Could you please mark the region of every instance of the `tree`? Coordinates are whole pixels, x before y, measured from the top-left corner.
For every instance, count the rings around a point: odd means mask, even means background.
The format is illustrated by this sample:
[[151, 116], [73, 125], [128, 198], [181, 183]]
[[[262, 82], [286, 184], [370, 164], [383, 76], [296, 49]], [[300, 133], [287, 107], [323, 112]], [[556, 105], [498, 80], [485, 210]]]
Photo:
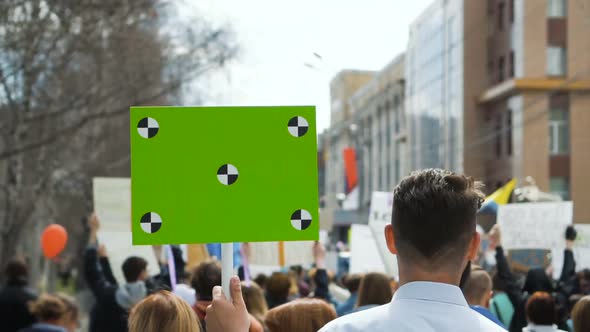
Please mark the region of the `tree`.
[[95, 175], [129, 176], [129, 129], [128, 110], [131, 105], [165, 104], [178, 103], [186, 86], [213, 71], [221, 69], [236, 55], [237, 45], [230, 30], [225, 27], [214, 27], [198, 17], [182, 20], [177, 13], [178, 8], [168, 2], [155, 0], [3, 0], [0, 4], [0, 267], [25, 247], [36, 247], [41, 226], [58, 221], [65, 224], [73, 234], [84, 232], [78, 218], [91, 207], [90, 180]]

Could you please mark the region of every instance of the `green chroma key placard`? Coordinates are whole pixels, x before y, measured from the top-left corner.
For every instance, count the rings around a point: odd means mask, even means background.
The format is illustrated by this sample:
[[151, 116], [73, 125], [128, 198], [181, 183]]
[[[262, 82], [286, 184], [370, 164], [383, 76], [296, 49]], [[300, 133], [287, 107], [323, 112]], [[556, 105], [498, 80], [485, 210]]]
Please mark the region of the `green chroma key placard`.
[[282, 106], [278, 107], [131, 107], [131, 160], [133, 245], [231, 242], [317, 240], [319, 235], [317, 157], [315, 106]]

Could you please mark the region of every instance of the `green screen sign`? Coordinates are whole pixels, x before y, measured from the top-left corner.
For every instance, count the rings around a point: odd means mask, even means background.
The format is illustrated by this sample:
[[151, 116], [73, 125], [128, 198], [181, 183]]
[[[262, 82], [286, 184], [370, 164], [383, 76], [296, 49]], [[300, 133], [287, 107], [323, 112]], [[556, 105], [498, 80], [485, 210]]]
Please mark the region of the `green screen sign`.
[[317, 240], [319, 230], [316, 128], [315, 121], [315, 107], [292, 106], [286, 107], [131, 107], [131, 162], [133, 241], [134, 245], [234, 242]]

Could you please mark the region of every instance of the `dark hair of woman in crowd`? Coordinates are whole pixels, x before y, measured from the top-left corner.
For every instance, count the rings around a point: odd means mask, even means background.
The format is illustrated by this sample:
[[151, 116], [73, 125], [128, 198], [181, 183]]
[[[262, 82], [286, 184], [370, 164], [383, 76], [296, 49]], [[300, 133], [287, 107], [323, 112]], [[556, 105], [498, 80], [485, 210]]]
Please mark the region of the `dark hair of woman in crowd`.
[[393, 294], [389, 277], [382, 273], [367, 273], [362, 279], [359, 287], [357, 304], [357, 308], [360, 308], [370, 306], [379, 306], [390, 302], [392, 298]]
[[255, 318], [262, 324], [264, 322], [264, 318], [268, 311], [268, 307], [262, 289], [254, 282], [242, 282], [241, 286], [242, 292], [246, 307], [249, 313]]
[[280, 305], [284, 304], [288, 301], [291, 285], [291, 281], [288, 275], [278, 272], [274, 272], [266, 282], [266, 287], [267, 303], [269, 308], [273, 308]]
[[266, 316], [265, 323], [269, 332], [317, 332], [325, 325], [337, 317], [336, 313], [333, 307], [324, 301], [317, 299], [299, 299], [279, 306], [269, 311]]
[[[52, 326], [60, 327], [65, 329], [69, 332], [75, 332], [79, 327], [79, 313], [78, 308], [73, 299], [65, 295], [58, 294], [58, 295], [43, 294], [35, 301], [30, 303], [29, 308], [30, 312], [35, 316], [39, 323]], [[46, 327], [35, 324], [31, 328], [23, 330], [23, 332], [36, 332], [47, 331]]]
[[131, 311], [129, 317], [129, 332], [159, 332], [163, 331], [186, 332], [198, 332], [202, 331], [200, 324], [193, 309], [183, 300], [175, 295], [167, 291], [159, 291], [138, 303]]
[[557, 313], [554, 299], [549, 293], [545, 292], [535, 292], [528, 300], [525, 307], [526, 314], [528, 322], [537, 325], [546, 326], [550, 326], [556, 323], [557, 319]]
[[590, 296], [585, 296], [579, 300], [574, 307], [572, 311], [572, 316], [571, 314], [574, 330], [576, 332], [590, 332]]

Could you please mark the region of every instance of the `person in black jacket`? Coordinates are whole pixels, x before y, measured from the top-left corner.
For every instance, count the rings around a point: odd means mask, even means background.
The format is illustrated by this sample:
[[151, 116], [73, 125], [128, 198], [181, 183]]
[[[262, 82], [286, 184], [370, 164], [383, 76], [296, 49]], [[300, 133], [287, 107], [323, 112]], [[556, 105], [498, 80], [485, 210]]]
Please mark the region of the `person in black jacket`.
[[128, 313], [132, 306], [140, 301], [148, 295], [148, 290], [145, 282], [148, 278], [147, 263], [145, 259], [133, 256], [126, 259], [122, 267], [126, 283], [119, 286], [112, 272], [104, 247], [97, 248], [97, 233], [99, 226], [98, 218], [93, 214], [89, 219], [90, 235], [89, 245], [84, 255], [84, 271], [86, 280], [96, 300], [96, 303], [90, 314], [90, 332], [124, 332], [128, 330], [127, 325]]
[[[520, 287], [516, 278], [511, 271], [502, 246], [501, 245], [501, 234], [499, 225], [495, 225], [490, 232], [490, 247], [496, 249], [496, 255], [497, 273], [498, 277], [506, 286], [506, 292], [514, 307], [514, 314], [509, 329], [510, 332], [521, 332], [527, 325], [527, 320], [525, 308], [529, 297], [536, 292], [546, 292], [552, 295], [555, 299], [559, 311], [557, 314], [558, 318], [556, 323], [560, 329], [567, 330], [567, 297], [554, 284], [543, 268], [533, 268], [528, 271], [525, 281], [524, 286]], [[559, 282], [570, 279], [575, 271], [575, 264], [572, 251], [573, 243], [573, 239], [566, 238], [566, 248], [564, 252], [564, 264]]]
[[35, 317], [29, 312], [28, 305], [32, 301], [36, 300], [38, 296], [36, 292], [28, 286], [28, 268], [24, 261], [16, 259], [9, 261], [5, 269], [6, 285], [0, 291], [0, 313], [2, 317], [2, 331], [10, 332], [14, 332], [31, 325], [36, 321]]

